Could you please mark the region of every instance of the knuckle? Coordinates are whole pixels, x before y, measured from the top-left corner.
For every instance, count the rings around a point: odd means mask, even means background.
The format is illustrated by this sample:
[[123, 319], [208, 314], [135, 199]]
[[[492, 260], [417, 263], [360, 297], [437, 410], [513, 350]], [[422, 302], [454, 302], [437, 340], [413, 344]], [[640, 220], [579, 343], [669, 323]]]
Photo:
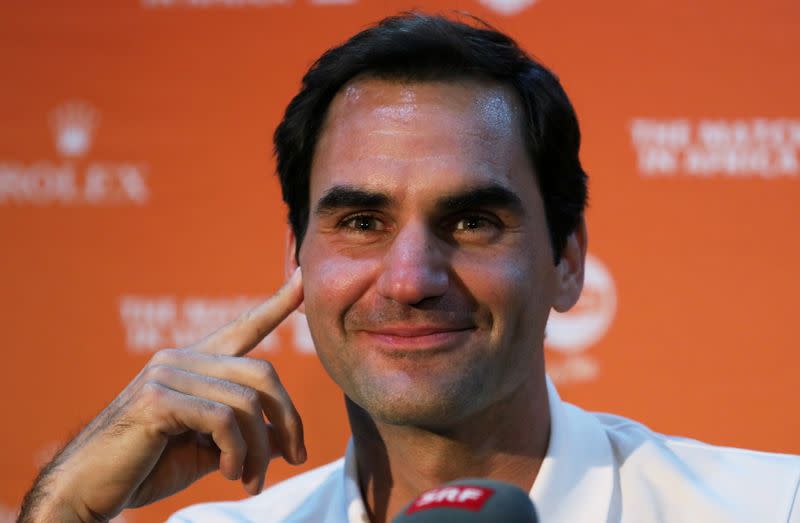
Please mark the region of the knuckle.
[[234, 410], [230, 406], [224, 405], [220, 405], [213, 408], [213, 415], [221, 427], [227, 430], [234, 430], [237, 426], [237, 422]]
[[258, 378], [260, 382], [271, 382], [277, 380], [277, 373], [272, 363], [269, 362], [269, 361], [257, 359], [252, 361], [256, 362], [256, 370]]
[[140, 397], [142, 402], [147, 406], [156, 406], [164, 402], [167, 392], [166, 388], [155, 382], [147, 382], [140, 388]]
[[173, 373], [172, 368], [166, 365], [162, 364], [156, 364], [148, 367], [146, 374], [146, 378], [148, 382], [152, 382], [161, 383], [168, 381]]
[[159, 365], [167, 365], [175, 362], [178, 356], [179, 349], [170, 348], [166, 348], [159, 351], [154, 354], [150, 361], [150, 365], [154, 366]]

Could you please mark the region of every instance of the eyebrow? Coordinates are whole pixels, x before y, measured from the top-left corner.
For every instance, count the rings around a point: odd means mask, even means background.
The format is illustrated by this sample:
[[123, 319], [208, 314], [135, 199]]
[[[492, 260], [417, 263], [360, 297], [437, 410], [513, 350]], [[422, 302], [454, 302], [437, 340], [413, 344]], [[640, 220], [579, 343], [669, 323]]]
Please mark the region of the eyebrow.
[[[525, 215], [523, 202], [514, 192], [503, 186], [496, 184], [489, 184], [468, 189], [464, 191], [444, 196], [437, 200], [436, 209], [443, 213], [452, 212], [479, 207], [489, 208], [506, 209], [520, 215]], [[339, 210], [355, 208], [364, 208], [383, 209], [393, 204], [393, 199], [385, 194], [345, 185], [338, 185], [329, 189], [318, 201], [313, 212], [318, 216], [332, 214]]]
[[461, 210], [479, 207], [501, 209], [506, 209], [519, 215], [525, 214], [523, 201], [514, 192], [503, 186], [496, 184], [490, 184], [469, 189], [463, 192], [445, 196], [438, 201], [436, 207], [441, 212], [456, 212]]
[[323, 197], [318, 200], [314, 211], [316, 215], [323, 215], [330, 214], [342, 209], [355, 208], [369, 208], [380, 209], [388, 207], [392, 201], [387, 195], [350, 186], [342, 185], [338, 185], [327, 190]]

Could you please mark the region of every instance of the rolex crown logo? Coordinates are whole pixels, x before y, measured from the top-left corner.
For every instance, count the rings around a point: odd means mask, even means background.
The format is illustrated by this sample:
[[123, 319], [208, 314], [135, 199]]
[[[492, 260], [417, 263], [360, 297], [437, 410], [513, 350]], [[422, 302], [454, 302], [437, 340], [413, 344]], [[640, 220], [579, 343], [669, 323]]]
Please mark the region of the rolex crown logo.
[[85, 154], [91, 145], [92, 135], [99, 118], [98, 112], [87, 102], [77, 100], [65, 102], [51, 112], [51, 126], [54, 133], [56, 148], [64, 157], [76, 157]]

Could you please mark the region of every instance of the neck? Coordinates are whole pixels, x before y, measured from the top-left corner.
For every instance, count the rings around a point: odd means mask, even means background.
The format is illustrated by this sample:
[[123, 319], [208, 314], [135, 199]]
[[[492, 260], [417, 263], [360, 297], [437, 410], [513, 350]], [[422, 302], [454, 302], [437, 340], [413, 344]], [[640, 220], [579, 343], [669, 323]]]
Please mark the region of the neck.
[[386, 424], [371, 418], [368, 413], [346, 398], [347, 408], [354, 439], [361, 492], [373, 523], [383, 523], [401, 510], [403, 506], [424, 491], [446, 482], [465, 477], [477, 477], [495, 479], [513, 484], [527, 491], [531, 489], [547, 450], [550, 431], [550, 416], [546, 385], [542, 374], [538, 378], [528, 380], [509, 396], [470, 416], [444, 431], [434, 432], [417, 427]]

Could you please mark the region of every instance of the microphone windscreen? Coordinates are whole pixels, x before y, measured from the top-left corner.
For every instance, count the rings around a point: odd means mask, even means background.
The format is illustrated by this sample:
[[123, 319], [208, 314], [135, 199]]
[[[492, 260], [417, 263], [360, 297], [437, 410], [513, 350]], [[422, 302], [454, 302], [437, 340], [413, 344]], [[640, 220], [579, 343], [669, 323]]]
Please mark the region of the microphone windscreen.
[[457, 480], [424, 492], [402, 510], [400, 514], [393, 519], [391, 523], [484, 523], [491, 522], [514, 523], [538, 523], [536, 512], [528, 493], [513, 485], [495, 480], [469, 478]]

